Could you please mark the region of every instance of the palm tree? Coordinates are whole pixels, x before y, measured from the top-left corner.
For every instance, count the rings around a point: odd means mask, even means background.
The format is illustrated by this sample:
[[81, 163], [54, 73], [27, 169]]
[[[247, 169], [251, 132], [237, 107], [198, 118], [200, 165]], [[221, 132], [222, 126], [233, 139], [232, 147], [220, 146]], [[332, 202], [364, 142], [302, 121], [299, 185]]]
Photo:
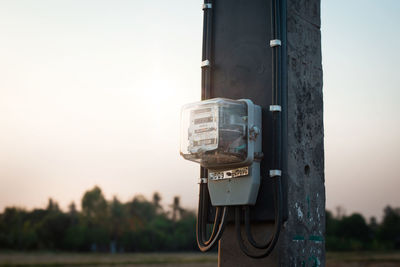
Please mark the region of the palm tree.
[[177, 221], [178, 217], [181, 218], [182, 213], [184, 210], [184, 209], [180, 207], [180, 198], [179, 196], [175, 196], [173, 200], [173, 204], [169, 206], [172, 208], [172, 219], [173, 221]]
[[162, 207], [160, 203], [162, 198], [161, 199], [161, 195], [157, 192], [154, 192], [153, 196], [153, 200], [152, 201], [156, 209], [156, 212], [162, 211]]

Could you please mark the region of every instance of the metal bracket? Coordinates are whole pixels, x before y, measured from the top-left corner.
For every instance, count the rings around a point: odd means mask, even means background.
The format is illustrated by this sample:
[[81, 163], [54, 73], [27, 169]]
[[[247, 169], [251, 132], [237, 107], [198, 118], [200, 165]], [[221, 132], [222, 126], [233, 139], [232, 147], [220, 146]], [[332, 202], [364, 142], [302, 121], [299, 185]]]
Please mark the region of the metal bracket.
[[270, 47], [272, 47], [281, 46], [282, 44], [281, 40], [277, 39], [273, 39], [275, 40], [270, 40]]
[[202, 5], [202, 9], [204, 10], [207, 9], [211, 9], [212, 8], [212, 4], [210, 3], [206, 3]]
[[282, 171], [280, 170], [270, 170], [269, 172], [269, 176], [272, 178], [277, 176], [281, 177], [279, 176], [282, 176]]
[[280, 112], [282, 111], [282, 107], [279, 105], [270, 105], [269, 110], [272, 112]]
[[258, 161], [259, 162], [263, 159], [264, 155], [263, 152], [255, 152], [254, 155], [254, 161]]
[[201, 66], [202, 68], [207, 67], [209, 67], [211, 65], [209, 60], [205, 60], [201, 62]]
[[199, 178], [198, 184], [205, 184], [209, 181], [208, 180], [207, 178]]

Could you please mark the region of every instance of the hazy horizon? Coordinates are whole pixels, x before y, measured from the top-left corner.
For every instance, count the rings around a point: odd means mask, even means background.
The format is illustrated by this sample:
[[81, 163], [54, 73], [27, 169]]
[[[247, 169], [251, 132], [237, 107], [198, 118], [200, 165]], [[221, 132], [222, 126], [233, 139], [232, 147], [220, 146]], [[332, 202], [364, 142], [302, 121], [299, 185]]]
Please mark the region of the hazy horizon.
[[[202, 1], [179, 1], [173, 5], [165, 1], [97, 1], [5, 0], [0, 3], [0, 115], [0, 213], [6, 206], [18, 206], [28, 208], [45, 207], [50, 196], [64, 209], [74, 200], [78, 207], [84, 192], [98, 185], [109, 200], [115, 195], [124, 203], [139, 193], [150, 199], [155, 190], [161, 193], [163, 206], [171, 203], [174, 195], [181, 196], [182, 207], [197, 208], [199, 166], [180, 157], [179, 152], [179, 122], [181, 105], [200, 100], [200, 70], [202, 35]], [[381, 217], [384, 206], [400, 207], [400, 161], [397, 152], [400, 148], [400, 110], [398, 103], [400, 97], [398, 68], [400, 40], [400, 2], [395, 0], [355, 0], [349, 1], [321, 1], [325, 146], [325, 172], [327, 209], [334, 211], [336, 206], [343, 206], [348, 213], [359, 212], [368, 217], [372, 216]]]

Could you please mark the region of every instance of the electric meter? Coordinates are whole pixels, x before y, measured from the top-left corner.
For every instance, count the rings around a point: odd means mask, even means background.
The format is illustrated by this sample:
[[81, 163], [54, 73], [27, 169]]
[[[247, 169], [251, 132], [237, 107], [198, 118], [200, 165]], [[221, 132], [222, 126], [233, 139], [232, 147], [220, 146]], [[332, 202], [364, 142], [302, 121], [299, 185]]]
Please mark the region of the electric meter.
[[247, 131], [248, 125], [248, 110], [246, 102], [217, 98], [215, 99], [194, 103], [184, 106], [182, 112], [182, 133], [181, 154], [185, 159], [200, 163], [202, 167], [213, 168], [222, 168], [228, 166], [240, 165], [248, 161], [248, 146], [247, 141], [248, 135]]
[[234, 205], [255, 204], [260, 180], [259, 170], [260, 172], [259, 161], [261, 153], [261, 107], [253, 104], [249, 99], [233, 100], [220, 98], [216, 98], [185, 105], [182, 109], [181, 132], [181, 142], [180, 153], [185, 159], [196, 162], [208, 169], [208, 184], [212, 205]]

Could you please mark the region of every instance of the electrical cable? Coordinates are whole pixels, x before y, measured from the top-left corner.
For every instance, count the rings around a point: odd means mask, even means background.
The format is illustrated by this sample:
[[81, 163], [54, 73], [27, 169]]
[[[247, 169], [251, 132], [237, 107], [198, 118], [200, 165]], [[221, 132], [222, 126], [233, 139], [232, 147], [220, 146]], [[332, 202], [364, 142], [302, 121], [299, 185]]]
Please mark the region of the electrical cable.
[[208, 240], [207, 241], [206, 235], [207, 229], [206, 231], [207, 222], [205, 221], [207, 217], [206, 211], [204, 211], [204, 207], [208, 204], [208, 200], [206, 196], [207, 194], [205, 189], [203, 184], [203, 188], [201, 194], [202, 195], [201, 200], [200, 200], [202, 204], [201, 208], [199, 205], [199, 214], [201, 215], [200, 219], [203, 221], [200, 221], [199, 227], [201, 227], [200, 232], [201, 239], [200, 240], [202, 245], [208, 245], [215, 237], [217, 233], [217, 226], [220, 224], [221, 220], [222, 211], [220, 207], [217, 207], [216, 210], [214, 222], [212, 232]]
[[[235, 226], [240, 248], [247, 256], [255, 258], [260, 258], [268, 256], [274, 249], [279, 237], [282, 224], [282, 215], [283, 211], [282, 202], [282, 182], [280, 177], [274, 177], [275, 222], [274, 233], [267, 242], [260, 244], [255, 241], [251, 233], [250, 224], [250, 213], [249, 206], [245, 206], [245, 226], [247, 241], [256, 249], [266, 249], [258, 253], [253, 253], [248, 250], [242, 238], [241, 231], [241, 209], [239, 206], [235, 208]], [[197, 219], [196, 232], [197, 243], [201, 251], [205, 252], [214, 247], [221, 238], [226, 222], [228, 207], [218, 207], [217, 206], [212, 231], [210, 236], [207, 240], [207, 216], [205, 208], [209, 202], [206, 184], [202, 183], [200, 185], [198, 215]], [[272, 105], [279, 105], [281, 97], [281, 52], [279, 47], [274, 47], [272, 51]], [[281, 161], [281, 120], [279, 112], [273, 112], [273, 123], [274, 127], [273, 136], [273, 145], [272, 150], [274, 155], [273, 160], [273, 165], [276, 169], [280, 169]], [[212, 21], [212, 12], [210, 8], [204, 11], [203, 33], [203, 51], [202, 60], [208, 60], [212, 63], [211, 55]], [[271, 23], [273, 39], [280, 39], [280, 18], [279, 14], [281, 11], [280, 0], [271, 0]], [[207, 99], [211, 97], [211, 67], [202, 68], [202, 100]], [[201, 167], [201, 177], [207, 177], [207, 170]], [[212, 3], [212, 0], [206, 0], [205, 3]]]
[[[209, 197], [207, 191], [207, 184], [201, 183], [200, 185], [198, 213], [196, 227], [196, 237], [198, 246], [202, 252], [212, 249], [217, 243], [221, 237], [226, 223], [227, 213], [228, 207], [217, 207], [216, 210], [212, 231], [210, 236], [207, 240], [207, 216], [205, 208], [209, 203]], [[202, 60], [208, 60], [212, 64], [211, 52], [212, 42], [211, 44], [212, 32], [212, 8], [207, 8], [204, 10], [203, 25], [203, 37]], [[211, 97], [211, 66], [202, 68], [202, 101]], [[208, 171], [202, 166], [200, 171], [201, 177], [208, 177]], [[213, 4], [213, 0], [205, 0], [203, 4]]]
[[206, 219], [207, 217], [204, 210], [204, 198], [205, 188], [206, 184], [200, 184], [199, 208], [198, 213], [196, 229], [196, 234], [197, 242], [198, 246], [203, 253], [213, 248], [217, 243], [221, 237], [226, 223], [227, 213], [227, 207], [223, 207], [221, 211], [221, 207], [217, 207], [212, 233], [209, 239], [205, 240], [206, 230], [205, 232], [206, 224]]
[[[211, 54], [212, 42], [212, 8], [207, 8], [204, 10], [203, 21], [203, 36], [202, 57], [202, 61], [209, 60], [210, 64], [212, 64], [212, 58]], [[202, 100], [208, 99], [212, 96], [210, 95], [211, 91], [211, 66], [207, 66], [209, 67], [202, 68]], [[209, 0], [205, 0], [203, 4], [209, 4], [213, 5], [213, 1]]]
[[201, 236], [201, 233], [197, 235], [197, 243], [200, 250], [200, 251], [205, 252], [211, 250], [218, 242], [222, 236], [222, 234], [224, 230], [226, 220], [227, 212], [227, 207], [223, 207], [221, 222], [218, 226], [218, 229], [214, 236], [209, 238], [208, 242], [199, 239], [199, 236]]
[[[219, 207], [217, 207], [216, 210], [213, 226], [211, 233], [211, 234], [208, 240], [203, 243], [207, 245], [210, 244], [217, 234], [217, 226], [219, 226], [221, 222], [222, 215], [222, 211], [224, 211]], [[206, 226], [203, 231], [205, 234], [206, 232]], [[206, 240], [205, 236], [204, 235], [204, 240]], [[206, 225], [205, 223], [204, 225]]]
[[[237, 238], [240, 248], [244, 254], [250, 257], [255, 258], [263, 258], [269, 256], [275, 247], [279, 238], [281, 229], [282, 221], [282, 212], [281, 214], [282, 208], [280, 204], [280, 206], [278, 219], [275, 223], [274, 233], [270, 243], [266, 250], [258, 253], [250, 252], [244, 243], [241, 232], [241, 213], [240, 206], [235, 208], [235, 227]], [[277, 179], [276, 184], [276, 189], [278, 190], [277, 195], [279, 196], [278, 201], [282, 201], [281, 182], [280, 178], [275, 178]]]
[[[250, 210], [249, 206], [244, 207], [245, 215], [244, 221], [245, 223], [246, 239], [256, 252], [250, 252], [246, 246], [242, 238], [241, 227], [241, 207], [235, 207], [235, 225], [236, 233], [240, 248], [247, 256], [254, 258], [262, 258], [268, 256], [274, 249], [279, 237], [282, 225], [283, 208], [282, 203], [283, 199], [282, 194], [282, 182], [280, 176], [274, 176], [274, 201], [275, 212], [274, 233], [265, 243], [259, 243], [255, 241], [251, 233], [250, 224]], [[281, 86], [282, 72], [281, 57], [282, 55], [280, 46], [274, 46], [272, 49], [272, 105], [280, 105], [282, 94]], [[273, 126], [274, 130], [272, 135], [273, 143], [272, 149], [273, 153], [273, 169], [281, 170], [282, 145], [281, 144], [281, 116], [280, 112], [273, 112], [272, 114]], [[280, 40], [280, 24], [281, 0], [271, 0], [271, 23], [272, 39]], [[266, 249], [263, 251], [257, 251], [257, 249]]]
[[[245, 228], [247, 240], [253, 247], [260, 249], [264, 249], [268, 247], [271, 243], [273, 239], [273, 235], [264, 243], [258, 243], [253, 237], [252, 232], [251, 234], [250, 215], [250, 209], [249, 205], [244, 207], [245, 217], [244, 221], [245, 223]], [[278, 203], [278, 198], [277, 194], [279, 189], [275, 188], [274, 193], [274, 204], [275, 218], [275, 222], [278, 222], [280, 214], [281, 212], [282, 214], [282, 210], [278, 210], [280, 209], [280, 205]], [[275, 181], [276, 185], [277, 181]]]

